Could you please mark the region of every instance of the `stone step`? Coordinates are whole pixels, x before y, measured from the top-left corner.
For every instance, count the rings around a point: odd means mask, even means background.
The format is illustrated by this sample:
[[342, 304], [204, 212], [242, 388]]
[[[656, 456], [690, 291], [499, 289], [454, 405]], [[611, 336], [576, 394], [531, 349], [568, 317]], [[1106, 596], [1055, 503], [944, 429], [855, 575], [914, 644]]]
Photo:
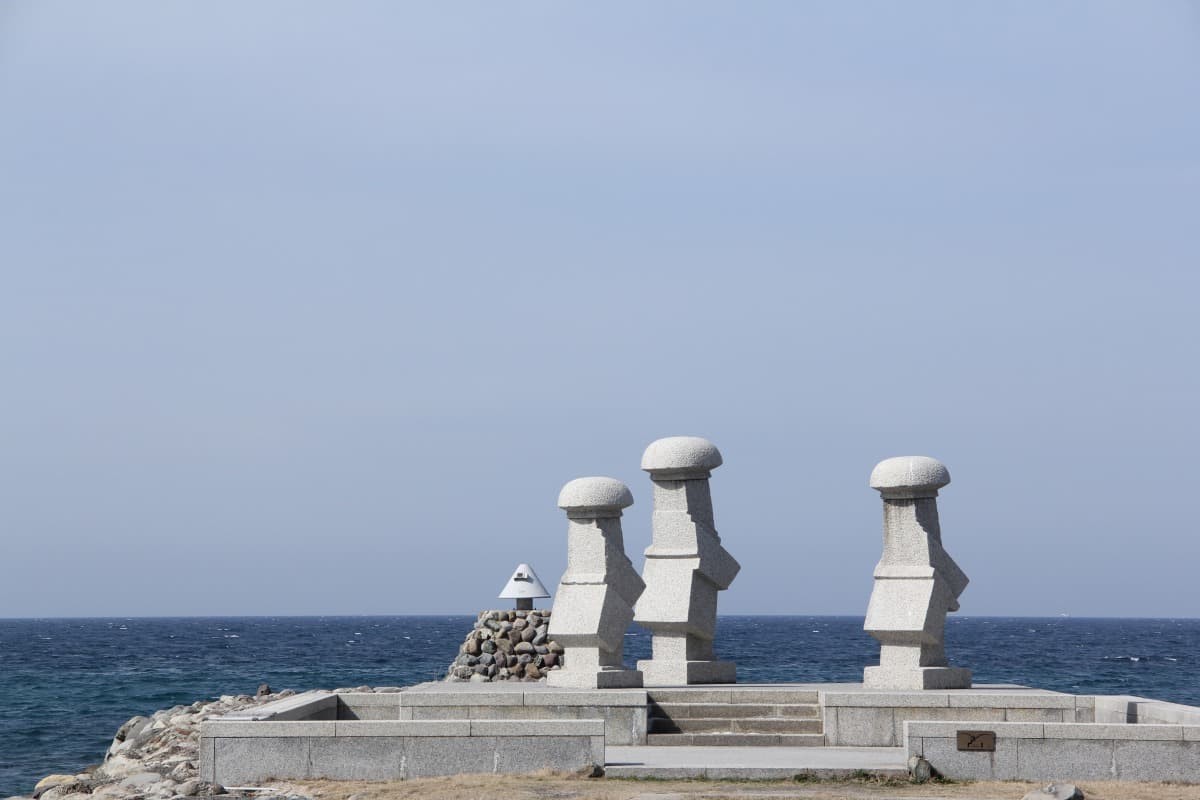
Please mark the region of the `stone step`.
[[647, 735], [647, 745], [656, 746], [710, 746], [733, 747], [823, 747], [825, 743], [825, 735], [817, 733], [798, 734], [742, 733], [652, 733]]
[[818, 719], [775, 717], [770, 718], [752, 717], [748, 718], [682, 718], [678, 719], [650, 718], [649, 723], [650, 733], [772, 733], [778, 734], [791, 733], [801, 734], [822, 733], [822, 722]]
[[652, 702], [663, 703], [719, 703], [784, 705], [789, 704], [818, 704], [818, 694], [816, 690], [769, 687], [707, 688], [681, 687], [679, 688], [647, 688], [647, 695]]
[[815, 719], [820, 717], [820, 706], [799, 704], [771, 704], [693, 703], [662, 703], [650, 703], [649, 716], [674, 719], [691, 718], [720, 718], [773, 717]]

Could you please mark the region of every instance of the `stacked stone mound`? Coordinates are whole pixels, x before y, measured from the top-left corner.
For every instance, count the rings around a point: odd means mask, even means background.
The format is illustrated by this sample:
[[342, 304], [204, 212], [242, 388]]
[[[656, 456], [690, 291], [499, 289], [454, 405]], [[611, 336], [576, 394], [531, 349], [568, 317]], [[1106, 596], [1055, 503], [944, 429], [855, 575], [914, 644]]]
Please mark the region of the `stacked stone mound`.
[[[226, 795], [224, 787], [201, 781], [198, 776], [199, 732], [202, 720], [288, 697], [296, 693], [288, 690], [273, 694], [264, 684], [257, 696], [237, 695], [161, 710], [148, 717], [135, 715], [118, 729], [103, 763], [77, 774], [58, 774], [47, 776], [36, 785], [32, 797], [42, 800], [165, 800], [169, 798]], [[301, 797], [300, 790], [287, 791], [295, 787], [283, 787], [282, 797]]]
[[460, 647], [459, 654], [448, 670], [446, 680], [483, 682], [506, 680], [539, 680], [549, 671], [559, 669], [563, 663], [563, 647], [547, 637], [551, 610], [493, 610], [480, 612], [478, 619]]

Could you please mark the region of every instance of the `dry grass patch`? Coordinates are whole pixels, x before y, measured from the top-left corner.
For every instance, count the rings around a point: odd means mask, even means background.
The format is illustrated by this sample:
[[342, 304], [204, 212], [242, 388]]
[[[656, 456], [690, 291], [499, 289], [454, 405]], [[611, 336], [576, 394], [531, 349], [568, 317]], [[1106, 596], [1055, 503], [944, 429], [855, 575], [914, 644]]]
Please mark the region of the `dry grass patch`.
[[[945, 797], [960, 800], [1018, 800], [1041, 784], [1018, 782], [967, 782], [911, 784], [896, 781], [854, 780], [806, 780], [802, 782], [774, 781], [650, 781], [626, 779], [595, 779], [548, 773], [524, 776], [471, 775], [378, 782], [356, 781], [303, 781], [292, 784], [309, 796], [323, 800], [406, 800], [413, 797], [423, 800], [780, 800], [787, 797], [808, 800], [940, 800]], [[1079, 783], [1089, 800], [1200, 800], [1200, 787], [1161, 783], [1084, 782]]]

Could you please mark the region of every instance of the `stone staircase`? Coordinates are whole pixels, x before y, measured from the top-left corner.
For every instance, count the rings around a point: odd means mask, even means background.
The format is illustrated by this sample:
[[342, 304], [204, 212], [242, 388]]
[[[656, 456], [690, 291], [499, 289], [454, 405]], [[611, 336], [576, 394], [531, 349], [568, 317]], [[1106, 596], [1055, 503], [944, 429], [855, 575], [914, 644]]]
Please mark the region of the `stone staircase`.
[[817, 692], [797, 689], [744, 687], [700, 688], [647, 688], [649, 701], [647, 744], [659, 746], [761, 746], [820, 747], [825, 743]]

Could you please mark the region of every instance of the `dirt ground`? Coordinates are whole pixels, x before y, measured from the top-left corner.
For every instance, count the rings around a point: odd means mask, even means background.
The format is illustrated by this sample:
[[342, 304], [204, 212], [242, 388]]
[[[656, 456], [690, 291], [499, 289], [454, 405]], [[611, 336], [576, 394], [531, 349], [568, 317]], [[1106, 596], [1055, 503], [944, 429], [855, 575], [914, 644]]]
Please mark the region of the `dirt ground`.
[[[529, 776], [499, 776], [489, 775], [418, 779], [389, 782], [304, 781], [291, 784], [310, 796], [324, 800], [477, 800], [689, 800], [781, 800], [788, 797], [809, 800], [932, 800], [952, 797], [964, 800], [1018, 800], [1040, 784], [1017, 782], [938, 782], [919, 785], [897, 780], [779, 781], [760, 782], [710, 781], [672, 781], [586, 778], [549, 775]], [[1165, 783], [1127, 783], [1085, 781], [1077, 782], [1088, 800], [1200, 800], [1200, 787]]]

